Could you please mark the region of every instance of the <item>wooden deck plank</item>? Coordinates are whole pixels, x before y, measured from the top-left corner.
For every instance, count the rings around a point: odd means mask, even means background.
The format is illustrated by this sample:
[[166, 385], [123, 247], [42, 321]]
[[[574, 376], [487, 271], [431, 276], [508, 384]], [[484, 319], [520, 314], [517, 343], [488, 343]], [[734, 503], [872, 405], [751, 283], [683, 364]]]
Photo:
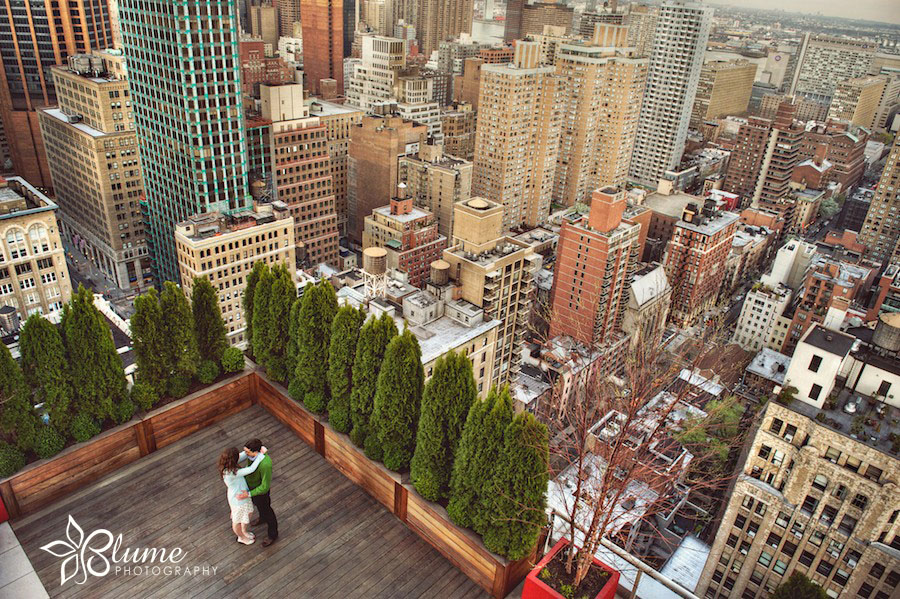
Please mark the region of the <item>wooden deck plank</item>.
[[[260, 406], [254, 406], [167, 446], [12, 524], [14, 529], [50, 596], [71, 599], [114, 597], [183, 597], [208, 598], [248, 596], [323, 597], [443, 597], [445, 588], [455, 597], [489, 597], [375, 500], [350, 481]], [[70, 513], [87, 534], [102, 527], [123, 538], [123, 548], [181, 547], [187, 554], [180, 566], [216, 566], [215, 576], [127, 576], [123, 574], [92, 577], [82, 586], [70, 581], [60, 587], [60, 559], [40, 550], [41, 545], [66, 537], [66, 524]], [[252, 436], [259, 436], [270, 448], [274, 465], [272, 504], [279, 521], [280, 540], [270, 548], [237, 544], [231, 531], [224, 486], [214, 471], [220, 450], [229, 444], [239, 447]], [[260, 542], [265, 535], [265, 526], [254, 529]]]

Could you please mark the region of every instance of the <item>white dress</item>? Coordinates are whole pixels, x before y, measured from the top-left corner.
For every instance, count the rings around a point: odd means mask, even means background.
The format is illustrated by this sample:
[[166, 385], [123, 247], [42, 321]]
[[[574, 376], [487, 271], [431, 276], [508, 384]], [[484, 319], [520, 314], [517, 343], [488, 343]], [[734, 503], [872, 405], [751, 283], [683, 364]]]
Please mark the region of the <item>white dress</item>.
[[255, 471], [259, 464], [266, 455], [262, 453], [258, 453], [249, 466], [239, 469], [232, 473], [227, 471], [222, 476], [227, 488], [227, 498], [231, 511], [231, 517], [232, 523], [250, 523], [250, 516], [253, 510], [253, 505], [250, 498], [240, 499], [236, 497], [239, 492], [249, 490], [245, 476]]

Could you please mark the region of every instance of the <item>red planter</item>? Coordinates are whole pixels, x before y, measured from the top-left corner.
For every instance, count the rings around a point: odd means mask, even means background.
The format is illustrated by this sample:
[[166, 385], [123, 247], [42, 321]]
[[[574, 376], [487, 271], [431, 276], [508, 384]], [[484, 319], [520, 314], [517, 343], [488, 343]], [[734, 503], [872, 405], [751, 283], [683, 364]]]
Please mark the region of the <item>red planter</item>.
[[[553, 559], [555, 555], [568, 544], [567, 538], [562, 538], [542, 559], [529, 573], [526, 578], [522, 594], [522, 599], [564, 599], [563, 595], [545, 584], [538, 576], [545, 565]], [[594, 599], [614, 599], [620, 576], [619, 572], [594, 557], [592, 562], [595, 566], [604, 570], [610, 574], [606, 584]]]

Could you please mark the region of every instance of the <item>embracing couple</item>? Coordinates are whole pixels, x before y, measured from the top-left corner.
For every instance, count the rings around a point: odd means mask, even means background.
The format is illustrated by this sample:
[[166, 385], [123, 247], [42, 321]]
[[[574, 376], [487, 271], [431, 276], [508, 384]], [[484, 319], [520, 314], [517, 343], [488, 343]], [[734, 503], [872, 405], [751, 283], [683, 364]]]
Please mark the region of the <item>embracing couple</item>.
[[[226, 448], [219, 458], [218, 469], [227, 488], [227, 498], [231, 513], [232, 529], [237, 536], [238, 542], [248, 545], [255, 543], [255, 536], [248, 528], [263, 522], [267, 525], [267, 536], [262, 543], [263, 547], [267, 547], [277, 540], [278, 534], [277, 520], [270, 501], [270, 488], [272, 473], [272, 462], [260, 440], [252, 439], [246, 443], [242, 452], [235, 447]], [[258, 516], [251, 524], [251, 516], [255, 506]]]

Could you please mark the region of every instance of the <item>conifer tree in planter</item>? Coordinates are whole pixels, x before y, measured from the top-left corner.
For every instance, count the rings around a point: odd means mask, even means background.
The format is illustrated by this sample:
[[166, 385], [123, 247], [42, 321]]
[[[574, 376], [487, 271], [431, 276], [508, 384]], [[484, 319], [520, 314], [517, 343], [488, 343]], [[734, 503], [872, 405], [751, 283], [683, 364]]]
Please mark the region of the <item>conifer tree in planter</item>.
[[477, 398], [477, 387], [469, 359], [462, 353], [450, 352], [437, 360], [432, 376], [426, 385], [422, 396], [421, 411], [414, 454], [411, 464], [411, 480], [417, 491], [426, 499], [433, 501], [448, 498], [454, 457], [469, 410]]
[[117, 405], [127, 396], [127, 385], [121, 359], [114, 345], [111, 332], [102, 315], [93, 304], [93, 294], [81, 285], [69, 303], [64, 306], [61, 323], [73, 393], [74, 412], [84, 411], [101, 421], [110, 418], [115, 419], [119, 412]]
[[337, 299], [334, 289], [329, 282], [323, 280], [316, 284], [308, 284], [303, 294], [297, 331], [298, 337], [298, 356], [296, 369], [289, 390], [295, 400], [302, 401], [309, 411], [320, 414], [325, 412], [327, 404], [328, 390], [327, 386], [328, 356], [332, 322], [337, 311]]
[[168, 390], [172, 396], [179, 397], [187, 392], [184, 382], [190, 383], [197, 372], [200, 362], [200, 356], [196, 340], [193, 314], [189, 303], [183, 291], [175, 283], [167, 281], [159, 298], [160, 309], [164, 316], [162, 326], [165, 342], [166, 354], [170, 374], [168, 382]]
[[346, 433], [350, 431], [350, 400], [354, 357], [361, 327], [366, 317], [365, 311], [349, 306], [339, 308], [332, 324], [332, 330], [329, 348], [329, 364], [328, 377], [331, 395], [328, 405], [329, 422], [336, 431]]
[[63, 435], [68, 434], [73, 415], [70, 404], [72, 391], [62, 338], [56, 326], [38, 314], [32, 314], [21, 329], [19, 347], [21, 358], [21, 365], [26, 385], [32, 391], [34, 404], [43, 404], [49, 416], [50, 423]]
[[292, 303], [289, 315], [288, 328], [288, 341], [286, 365], [287, 369], [289, 382], [293, 380], [299, 353], [299, 321], [302, 302], [301, 298], [296, 298]]
[[245, 287], [242, 296], [243, 315], [245, 328], [245, 337], [249, 350], [253, 351], [252, 345], [253, 333], [253, 321], [255, 294], [255, 290], [263, 271], [269, 270], [267, 263], [261, 260], [254, 263], [250, 273], [246, 277]]
[[170, 369], [166, 359], [166, 341], [164, 336], [162, 320], [163, 316], [159, 304], [159, 298], [156, 289], [152, 288], [134, 300], [135, 311], [130, 320], [130, 330], [137, 368], [137, 376], [140, 381], [153, 387], [157, 394], [161, 394], [165, 392]]
[[398, 335], [398, 330], [394, 321], [387, 313], [383, 313], [380, 318], [369, 319], [361, 329], [353, 364], [351, 399], [350, 403], [352, 427], [350, 434], [351, 439], [358, 447], [364, 447], [370, 432], [370, 421], [379, 373], [387, 346], [394, 337]]
[[269, 308], [269, 320], [271, 324], [268, 328], [267, 332], [269, 336], [266, 346], [267, 361], [265, 365], [268, 375], [275, 380], [284, 383], [288, 380], [288, 347], [290, 339], [290, 313], [294, 302], [297, 298], [295, 285], [288, 270], [283, 265], [278, 265], [272, 270], [274, 279], [271, 289]]
[[505, 429], [502, 452], [498, 456], [489, 490], [482, 498], [492, 507], [487, 513], [490, 519], [486, 526], [483, 538], [485, 545], [489, 550], [504, 556], [511, 560], [518, 560], [527, 556], [536, 545], [541, 527], [546, 521], [547, 486], [549, 475], [549, 452], [547, 428], [530, 413], [525, 412], [516, 416]]
[[381, 459], [386, 467], [395, 471], [408, 469], [414, 450], [424, 379], [424, 371], [421, 361], [421, 351], [416, 337], [407, 329], [388, 344], [378, 380], [370, 425], [372, 430], [366, 441], [365, 454], [373, 459]]
[[228, 346], [227, 335], [219, 304], [217, 293], [206, 276], [194, 278], [191, 300], [191, 306], [194, 322], [195, 335], [201, 361], [210, 361], [219, 364], [223, 353]]
[[271, 334], [270, 306], [272, 287], [275, 278], [270, 269], [267, 267], [260, 272], [253, 294], [252, 335], [250, 343], [256, 363], [263, 367], [268, 361], [267, 349]]
[[472, 528], [481, 534], [489, 520], [489, 515], [485, 511], [488, 504], [484, 494], [489, 492], [497, 459], [502, 449], [504, 431], [513, 418], [512, 400], [506, 388], [500, 391], [493, 387], [485, 400], [475, 402], [469, 412], [457, 450], [450, 482], [450, 498], [447, 510], [452, 521], [460, 526]]
[[36, 441], [36, 437], [40, 421], [34, 410], [29, 393], [25, 385], [24, 377], [18, 364], [12, 356], [5, 344], [0, 344], [0, 429], [7, 435], [20, 451], [25, 451], [33, 448]]

